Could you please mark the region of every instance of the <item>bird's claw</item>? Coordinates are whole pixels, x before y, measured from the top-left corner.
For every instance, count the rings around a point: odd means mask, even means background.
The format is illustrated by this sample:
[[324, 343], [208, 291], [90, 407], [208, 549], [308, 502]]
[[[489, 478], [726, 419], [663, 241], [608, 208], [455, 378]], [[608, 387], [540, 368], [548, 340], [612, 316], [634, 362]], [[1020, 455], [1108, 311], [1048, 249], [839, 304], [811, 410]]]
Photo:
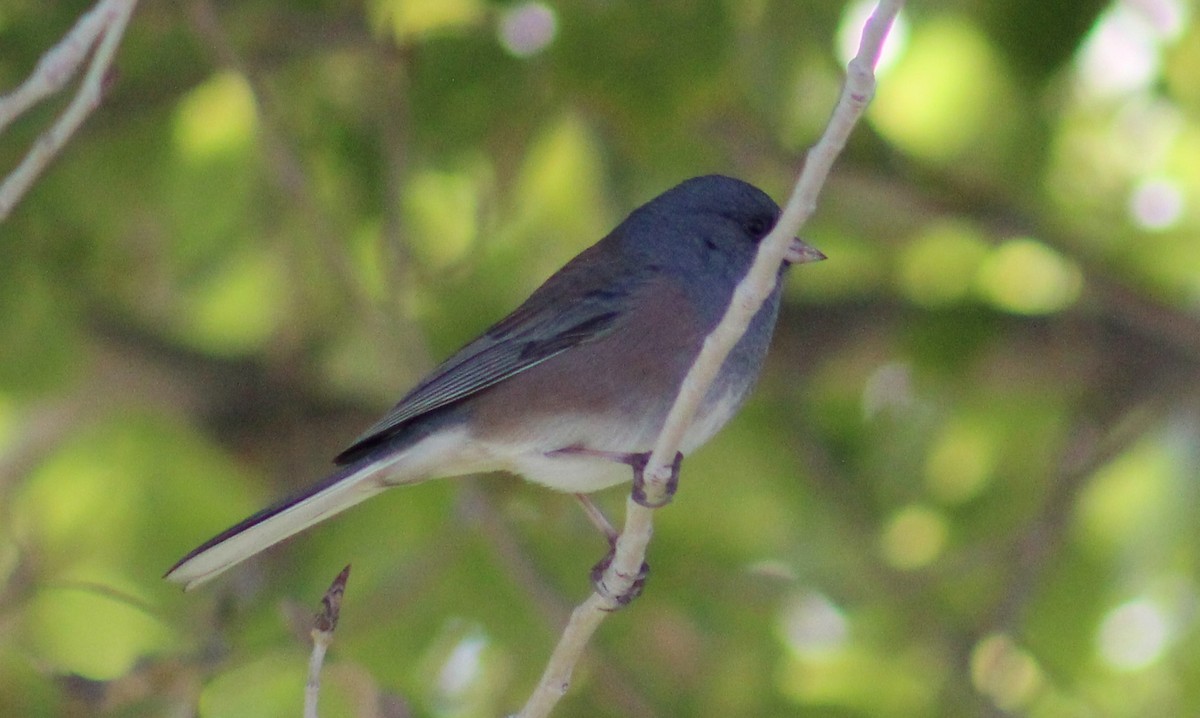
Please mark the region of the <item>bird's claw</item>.
[[660, 508], [670, 503], [678, 487], [680, 469], [683, 458], [682, 452], [677, 452], [671, 467], [671, 474], [666, 484], [664, 494], [661, 500], [656, 502], [649, 501], [646, 491], [644, 471], [651, 455], [648, 453], [630, 454], [629, 463], [633, 470], [633, 482], [631, 492], [631, 498], [640, 505], [652, 509]]
[[[637, 574], [633, 577], [629, 588], [622, 592], [614, 592], [606, 584], [604, 580], [605, 573], [611, 565], [615, 555], [615, 546], [591, 569], [590, 577], [596, 592], [601, 596], [613, 600], [613, 607], [607, 610], [615, 611], [629, 604], [643, 592], [646, 579], [650, 568], [648, 563], [643, 562]], [[631, 578], [626, 575], [622, 578]]]

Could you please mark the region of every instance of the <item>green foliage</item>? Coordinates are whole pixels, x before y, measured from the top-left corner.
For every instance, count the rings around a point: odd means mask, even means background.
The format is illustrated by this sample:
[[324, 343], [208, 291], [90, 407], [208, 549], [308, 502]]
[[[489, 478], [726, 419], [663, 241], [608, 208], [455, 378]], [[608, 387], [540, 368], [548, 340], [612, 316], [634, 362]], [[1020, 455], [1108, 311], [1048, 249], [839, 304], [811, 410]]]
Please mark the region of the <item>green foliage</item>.
[[[436, 362], [502, 315], [638, 204], [686, 177], [716, 171], [749, 179], [781, 201], [836, 99], [848, 9], [838, 2], [567, 2], [539, 7], [554, 20], [543, 45], [504, 35], [533, 4], [458, 1], [141, 3], [104, 102], [0, 231], [0, 715], [297, 715], [302, 699], [310, 613], [343, 564], [354, 566], [322, 689], [322, 715], [496, 716], [515, 711], [536, 681], [570, 607], [588, 593], [587, 570], [607, 548], [567, 498], [500, 476], [437, 482], [388, 493], [288, 542], [191, 594], [164, 584], [161, 573], [199, 541], [328, 470], [327, 461]], [[604, 624], [558, 713], [591, 716], [1104, 716], [1193, 715], [1199, 710], [1197, 509], [1200, 246], [1200, 23], [1184, 2], [1146, 4], [1024, 0], [1016, 3], [910, 3], [874, 102], [838, 165], [805, 236], [831, 259], [792, 271], [771, 359], [754, 399], [721, 435], [685, 463], [679, 496], [657, 516], [647, 593]], [[0, 8], [0, 91], [14, 87], [84, 10], [84, 4], [11, 2]], [[65, 102], [58, 97], [15, 123], [0, 142], [0, 172], [7, 172]], [[618, 519], [625, 495], [618, 489], [597, 498]]]

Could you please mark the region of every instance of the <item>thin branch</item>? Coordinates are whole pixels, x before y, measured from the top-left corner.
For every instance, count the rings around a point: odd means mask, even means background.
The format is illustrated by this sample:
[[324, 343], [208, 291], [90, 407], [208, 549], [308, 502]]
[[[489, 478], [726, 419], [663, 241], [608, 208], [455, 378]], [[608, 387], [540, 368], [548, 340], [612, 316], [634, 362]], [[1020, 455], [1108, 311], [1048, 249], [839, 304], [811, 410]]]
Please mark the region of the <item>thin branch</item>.
[[105, 0], [81, 17], [65, 38], [44, 54], [29, 77], [16, 90], [0, 98], [0, 131], [43, 99], [59, 91], [75, 73], [95, 45], [98, 38], [110, 21], [111, 0]]
[[594, 591], [582, 604], [575, 608], [549, 660], [543, 675], [533, 693], [517, 718], [531, 718], [547, 716], [569, 688], [571, 675], [590, 639], [604, 619], [614, 608], [613, 600]]
[[64, 39], [42, 57], [30, 78], [12, 93], [0, 99], [0, 131], [39, 101], [61, 89], [76, 71], [92, 48], [96, 47], [92, 60], [76, 95], [59, 118], [36, 141], [26, 156], [0, 186], [0, 223], [5, 220], [33, 183], [100, 102], [104, 93], [106, 76], [137, 0], [103, 0], [82, 17]]
[[314, 625], [311, 634], [313, 642], [313, 648], [310, 656], [308, 677], [305, 690], [304, 718], [318, 718], [318, 702], [320, 686], [320, 673], [327, 650], [332, 641], [339, 617], [341, 604], [351, 567], [347, 564], [333, 581], [322, 599], [322, 610], [315, 616]]
[[[805, 164], [777, 225], [762, 242], [752, 267], [737, 287], [723, 319], [704, 342], [702, 349], [685, 379], [645, 470], [646, 505], [662, 504], [673, 460], [702, 400], [725, 359], [775, 285], [777, 272], [791, 241], [815, 210], [816, 200], [834, 162], [873, 95], [875, 86], [874, 69], [887, 34], [904, 0], [881, 0], [864, 28], [858, 54], [849, 64], [844, 89], [823, 136], [807, 155]], [[587, 643], [605, 616], [619, 606], [614, 596], [626, 595], [638, 578], [653, 529], [653, 510], [629, 498], [627, 502], [626, 522], [615, 548], [615, 556], [599, 581], [606, 594], [593, 593], [573, 613], [537, 687], [518, 717], [537, 718], [548, 715], [569, 686], [570, 676]]]

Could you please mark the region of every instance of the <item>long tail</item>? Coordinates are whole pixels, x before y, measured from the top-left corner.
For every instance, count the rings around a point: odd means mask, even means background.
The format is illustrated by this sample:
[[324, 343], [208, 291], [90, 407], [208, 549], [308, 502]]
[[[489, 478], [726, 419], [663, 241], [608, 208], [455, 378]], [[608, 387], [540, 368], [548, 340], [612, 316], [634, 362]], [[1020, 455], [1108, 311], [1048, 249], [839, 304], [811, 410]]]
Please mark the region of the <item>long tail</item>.
[[224, 571], [275, 544], [394, 485], [380, 480], [381, 473], [400, 457], [393, 454], [370, 461], [362, 461], [346, 466], [319, 482], [290, 497], [251, 516], [210, 539], [186, 555], [165, 574], [165, 579], [182, 584], [189, 590], [213, 578]]

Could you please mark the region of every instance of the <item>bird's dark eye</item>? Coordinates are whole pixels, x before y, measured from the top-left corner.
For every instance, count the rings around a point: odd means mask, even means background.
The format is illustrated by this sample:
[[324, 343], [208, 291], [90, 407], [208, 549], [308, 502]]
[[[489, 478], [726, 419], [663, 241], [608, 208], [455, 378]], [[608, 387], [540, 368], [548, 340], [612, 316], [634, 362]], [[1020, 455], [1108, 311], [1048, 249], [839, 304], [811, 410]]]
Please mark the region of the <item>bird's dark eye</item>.
[[757, 216], [749, 219], [745, 226], [746, 231], [752, 236], [757, 239], [761, 238], [768, 234], [773, 224], [771, 220], [765, 217]]

